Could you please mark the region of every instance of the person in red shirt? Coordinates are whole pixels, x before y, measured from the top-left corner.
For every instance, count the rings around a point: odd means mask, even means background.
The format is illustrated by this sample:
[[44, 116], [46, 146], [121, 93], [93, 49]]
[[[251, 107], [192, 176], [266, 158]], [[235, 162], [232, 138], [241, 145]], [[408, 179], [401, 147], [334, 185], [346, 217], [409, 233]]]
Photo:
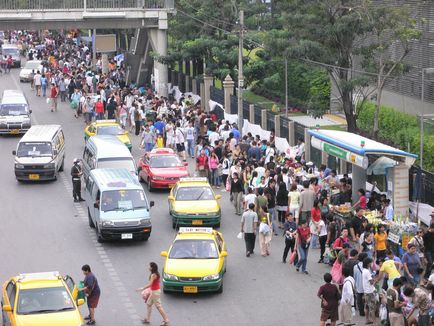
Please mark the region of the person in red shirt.
[[103, 120], [104, 118], [104, 105], [101, 98], [100, 97], [95, 105], [96, 120]]
[[346, 243], [349, 243], [348, 233], [348, 229], [344, 228], [342, 231], [340, 236], [334, 241], [332, 250], [333, 249], [334, 251], [335, 249], [336, 255], [340, 252], [339, 251], [343, 249], [343, 245]]
[[365, 190], [361, 188], [361, 189], [358, 190], [359, 199], [353, 206], [353, 208], [359, 208], [365, 210], [367, 207], [367, 199], [365, 194]]
[[57, 100], [59, 92], [56, 84], [53, 82], [51, 86], [50, 92], [51, 112], [56, 111], [57, 113]]
[[308, 252], [311, 236], [310, 228], [307, 226], [307, 222], [302, 219], [301, 226], [297, 227], [296, 240], [298, 259], [298, 264], [297, 262], [296, 267], [297, 273], [301, 266], [303, 274], [308, 274], [308, 271], [306, 269]]
[[203, 148], [200, 152], [199, 156], [196, 159], [196, 171], [198, 171], [199, 176], [202, 177], [208, 177], [208, 168], [209, 170], [208, 158], [204, 153], [204, 152]]
[[311, 214], [312, 222], [310, 226], [312, 235], [311, 241], [312, 243], [312, 249], [315, 249], [319, 247], [318, 239], [320, 227], [321, 213], [320, 205], [319, 207], [320, 202], [317, 198], [316, 200], [315, 198], [313, 206], [311, 210]]
[[332, 275], [329, 273], [325, 273], [324, 278], [325, 284], [320, 287], [317, 295], [321, 300], [321, 308], [320, 326], [324, 326], [327, 320], [330, 319], [332, 326], [336, 326], [336, 322], [339, 318], [338, 308], [339, 306], [339, 301], [341, 297], [339, 290], [335, 284], [331, 284], [332, 280]]

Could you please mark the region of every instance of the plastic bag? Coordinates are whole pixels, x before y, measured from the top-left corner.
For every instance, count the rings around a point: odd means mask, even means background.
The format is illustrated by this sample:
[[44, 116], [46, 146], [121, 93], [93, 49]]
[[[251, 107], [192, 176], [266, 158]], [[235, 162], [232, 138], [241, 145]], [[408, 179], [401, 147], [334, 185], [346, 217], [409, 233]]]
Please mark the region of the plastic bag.
[[323, 262], [326, 264], [329, 264], [330, 260], [330, 248], [328, 247], [326, 247], [324, 254]]
[[342, 269], [342, 264], [337, 260], [336, 260], [331, 270], [332, 279], [334, 283], [339, 285], [342, 284], [343, 280]]
[[237, 239], [243, 239], [243, 233], [241, 232], [239, 232], [237, 236]]
[[148, 299], [152, 292], [153, 291], [149, 288], [147, 288], [141, 292], [142, 298], [146, 303]]
[[381, 304], [379, 310], [379, 317], [381, 321], [386, 320], [387, 320], [387, 309], [385, 305], [383, 304]]
[[46, 103], [49, 104], [51, 103], [51, 98], [48, 97], [46, 100]]
[[291, 254], [289, 260], [289, 264], [293, 264], [296, 259], [297, 255], [297, 251], [294, 250]]

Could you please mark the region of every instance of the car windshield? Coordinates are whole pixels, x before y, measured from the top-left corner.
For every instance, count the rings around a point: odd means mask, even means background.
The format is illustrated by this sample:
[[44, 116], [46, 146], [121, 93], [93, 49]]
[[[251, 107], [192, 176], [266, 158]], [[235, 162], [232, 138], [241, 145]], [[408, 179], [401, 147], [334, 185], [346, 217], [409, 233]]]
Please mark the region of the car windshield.
[[115, 159], [102, 159], [98, 160], [98, 168], [125, 168], [129, 170], [129, 171], [133, 171], [135, 172], [136, 170], [134, 162], [131, 158], [126, 158], [124, 159], [119, 158]]
[[32, 62], [30, 61], [26, 63], [24, 69], [38, 69], [40, 65], [41, 65], [39, 61], [37, 62]]
[[100, 135], [112, 135], [114, 136], [124, 134], [125, 132], [120, 126], [116, 125], [113, 125], [109, 126], [98, 126], [97, 129], [98, 129], [97, 134]]
[[165, 168], [182, 167], [183, 165], [180, 159], [175, 155], [172, 156], [166, 155], [162, 156], [159, 156], [151, 157], [150, 162], [150, 167], [153, 168]]
[[177, 190], [176, 199], [178, 201], [186, 201], [207, 200], [211, 200], [215, 199], [214, 195], [210, 187], [203, 187], [197, 186], [199, 187], [180, 187], [178, 191]]
[[138, 209], [148, 209], [148, 204], [144, 192], [141, 190], [110, 190], [102, 193], [101, 202], [101, 210], [105, 212], [110, 211], [118, 211], [116, 210], [124, 211]]
[[65, 287], [53, 287], [51, 288], [41, 288], [20, 290], [17, 305], [17, 314], [23, 315], [34, 314], [51, 313], [70, 310], [74, 310], [75, 308], [72, 298]]
[[0, 108], [0, 116], [13, 116], [28, 115], [27, 106], [24, 104], [2, 104]]
[[214, 259], [218, 258], [218, 251], [215, 242], [212, 240], [198, 240], [176, 240], [173, 244], [169, 254], [169, 258], [176, 259]]
[[21, 142], [18, 147], [17, 154], [18, 157], [51, 157], [52, 155], [52, 148], [51, 143], [47, 142]]
[[14, 56], [15, 54], [15, 56], [19, 55], [19, 53], [18, 49], [10, 48], [6, 48], [2, 49], [2, 54], [5, 55], [9, 55]]

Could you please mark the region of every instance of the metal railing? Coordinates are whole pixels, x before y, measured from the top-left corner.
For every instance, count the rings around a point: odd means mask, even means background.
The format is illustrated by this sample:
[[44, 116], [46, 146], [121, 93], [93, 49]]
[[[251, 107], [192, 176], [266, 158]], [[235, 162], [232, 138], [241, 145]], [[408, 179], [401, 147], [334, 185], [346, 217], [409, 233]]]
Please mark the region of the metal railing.
[[73, 10], [99, 10], [122, 9], [169, 9], [174, 8], [174, 0], [0, 0], [0, 11], [50, 11]]

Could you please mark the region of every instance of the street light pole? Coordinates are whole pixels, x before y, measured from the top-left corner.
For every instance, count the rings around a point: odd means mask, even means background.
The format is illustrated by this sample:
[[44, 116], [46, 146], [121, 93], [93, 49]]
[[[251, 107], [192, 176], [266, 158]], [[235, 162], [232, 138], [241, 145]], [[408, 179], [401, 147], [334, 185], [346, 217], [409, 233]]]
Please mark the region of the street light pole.
[[240, 10], [239, 15], [240, 32], [239, 39], [239, 47], [238, 70], [238, 94], [237, 92], [238, 98], [238, 129], [240, 133], [242, 133], [243, 123], [243, 101], [242, 92], [244, 84], [243, 69], [243, 49], [244, 27], [244, 14], [243, 10]]
[[285, 53], [285, 107], [286, 117], [288, 117], [288, 63], [287, 56]]
[[422, 68], [421, 91], [421, 101], [422, 109], [421, 116], [420, 121], [421, 119], [420, 126], [420, 168], [423, 169], [423, 162], [424, 142], [424, 130], [425, 108], [425, 94], [424, 90], [425, 86], [425, 74], [433, 74], [434, 72], [434, 68]]

